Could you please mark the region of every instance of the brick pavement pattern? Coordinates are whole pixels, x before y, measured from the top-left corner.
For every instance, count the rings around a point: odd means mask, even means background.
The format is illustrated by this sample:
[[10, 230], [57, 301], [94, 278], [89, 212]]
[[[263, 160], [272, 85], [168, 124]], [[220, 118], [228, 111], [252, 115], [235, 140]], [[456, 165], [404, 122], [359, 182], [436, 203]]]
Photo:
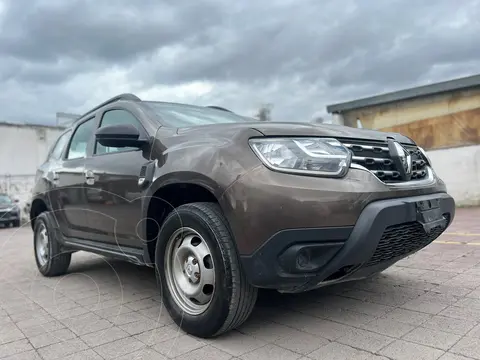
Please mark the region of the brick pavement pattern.
[[438, 241], [374, 278], [364, 281], [338, 285], [299, 295], [281, 295], [274, 292], [262, 292], [251, 319], [239, 329], [214, 340], [202, 340], [184, 334], [175, 326], [161, 305], [153, 269], [140, 267], [86, 253], [75, 253], [68, 275], [58, 278], [42, 278], [37, 271], [33, 255], [32, 232], [27, 225], [19, 229], [0, 229], [0, 359], [17, 360], [89, 359], [152, 360], [174, 359], [191, 360], [249, 359], [316, 360], [420, 360], [424, 359], [457, 360], [480, 359], [480, 220], [480, 209], [458, 209], [455, 222]]

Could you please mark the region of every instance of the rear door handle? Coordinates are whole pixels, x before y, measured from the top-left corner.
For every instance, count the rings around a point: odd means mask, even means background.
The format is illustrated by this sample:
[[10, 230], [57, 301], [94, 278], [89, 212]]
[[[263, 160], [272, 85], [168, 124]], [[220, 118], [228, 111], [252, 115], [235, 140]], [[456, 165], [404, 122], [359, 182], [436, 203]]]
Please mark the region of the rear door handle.
[[54, 186], [58, 186], [58, 183], [60, 178], [57, 172], [56, 171], [52, 171], [52, 182]]

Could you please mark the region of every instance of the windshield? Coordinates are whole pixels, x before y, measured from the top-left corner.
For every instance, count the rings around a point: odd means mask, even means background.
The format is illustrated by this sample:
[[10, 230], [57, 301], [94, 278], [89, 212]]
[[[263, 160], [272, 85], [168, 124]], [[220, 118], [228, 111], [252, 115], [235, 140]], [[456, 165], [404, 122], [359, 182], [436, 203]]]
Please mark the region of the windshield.
[[8, 205], [12, 204], [12, 201], [10, 197], [6, 195], [0, 195], [0, 205]]
[[188, 127], [202, 125], [249, 122], [254, 121], [253, 119], [235, 114], [227, 111], [211, 108], [198, 106], [170, 103], [144, 101], [144, 103], [151, 109], [159, 116], [163, 124], [170, 127]]

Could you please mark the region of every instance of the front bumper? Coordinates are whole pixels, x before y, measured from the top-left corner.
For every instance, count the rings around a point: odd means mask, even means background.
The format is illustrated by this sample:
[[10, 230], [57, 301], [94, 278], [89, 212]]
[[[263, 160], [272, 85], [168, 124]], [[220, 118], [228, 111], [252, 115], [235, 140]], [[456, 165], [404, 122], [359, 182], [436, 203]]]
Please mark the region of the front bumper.
[[20, 217], [19, 213], [12, 212], [8, 212], [0, 211], [0, 224], [8, 224], [17, 221], [19, 221]]
[[362, 279], [382, 271], [401, 259], [423, 248], [439, 237], [451, 223], [455, 213], [455, 201], [446, 193], [433, 194], [375, 201], [365, 206], [354, 226], [345, 226], [310, 228], [299, 228], [283, 230], [276, 233], [258, 249], [253, 254], [241, 256], [242, 265], [251, 284], [258, 287], [275, 289], [287, 292], [301, 292], [333, 283]]

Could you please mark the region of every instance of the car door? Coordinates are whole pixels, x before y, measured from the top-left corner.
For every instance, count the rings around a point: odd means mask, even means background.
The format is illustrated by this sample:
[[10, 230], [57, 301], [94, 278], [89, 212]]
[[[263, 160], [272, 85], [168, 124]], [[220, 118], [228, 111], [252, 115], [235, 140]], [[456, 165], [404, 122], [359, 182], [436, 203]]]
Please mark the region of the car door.
[[[91, 240], [117, 245], [141, 248], [142, 242], [139, 236], [139, 230], [142, 224], [142, 191], [139, 184], [139, 179], [142, 167], [148, 160], [148, 154], [137, 148], [123, 148], [105, 147], [95, 141], [92, 156], [86, 162], [85, 169], [90, 178], [86, 190], [89, 210], [88, 215]], [[142, 132], [147, 132], [132, 112], [119, 108], [114, 108], [105, 111], [100, 118], [99, 127], [120, 124], [133, 124]]]
[[60, 161], [56, 162], [51, 168], [52, 186], [50, 193], [50, 202], [59, 227], [64, 236], [76, 238], [88, 238], [88, 218], [86, 213], [87, 207], [87, 203], [85, 193], [85, 161], [93, 144], [93, 138], [95, 126], [95, 117], [91, 117], [77, 125], [69, 142], [66, 150], [64, 151]]

